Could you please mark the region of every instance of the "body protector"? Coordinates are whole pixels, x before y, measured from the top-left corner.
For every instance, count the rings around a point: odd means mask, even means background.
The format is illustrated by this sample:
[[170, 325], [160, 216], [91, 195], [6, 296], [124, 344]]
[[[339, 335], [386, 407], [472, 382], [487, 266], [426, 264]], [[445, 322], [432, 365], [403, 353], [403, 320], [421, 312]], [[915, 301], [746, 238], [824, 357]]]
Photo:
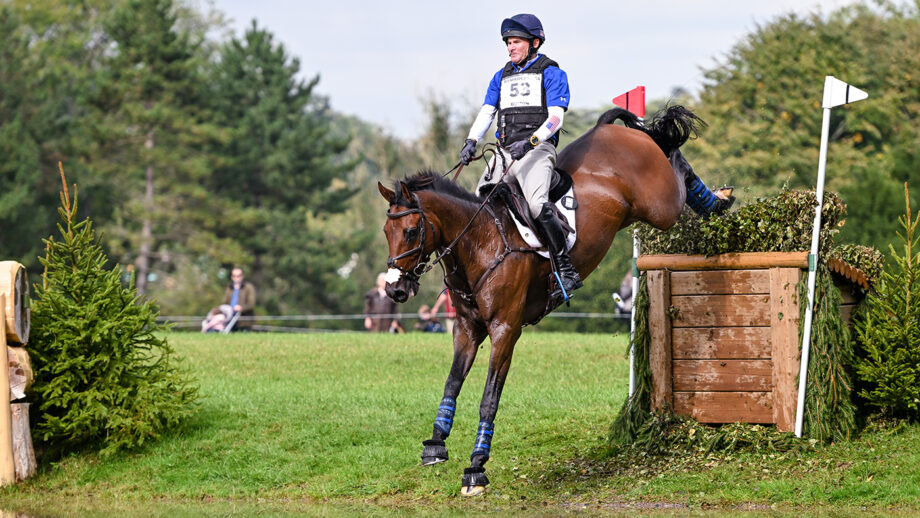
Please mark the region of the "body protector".
[[[558, 68], [558, 64], [542, 54], [531, 66], [519, 72], [515, 72], [515, 67], [511, 62], [507, 63], [502, 72], [498, 110], [498, 132], [500, 144], [505, 147], [516, 141], [528, 139], [548, 117], [546, 98], [543, 79], [544, 71], [547, 67], [554, 66]], [[549, 140], [555, 145], [559, 138], [555, 136]]]

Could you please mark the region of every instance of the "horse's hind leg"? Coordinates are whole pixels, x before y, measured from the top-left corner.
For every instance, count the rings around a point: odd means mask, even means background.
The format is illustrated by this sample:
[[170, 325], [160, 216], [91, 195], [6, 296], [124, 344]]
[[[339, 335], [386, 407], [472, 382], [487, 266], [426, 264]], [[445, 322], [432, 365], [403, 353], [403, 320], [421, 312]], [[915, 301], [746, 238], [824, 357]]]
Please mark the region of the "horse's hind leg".
[[456, 405], [456, 401], [465, 379], [474, 361], [479, 344], [485, 339], [486, 332], [483, 326], [461, 317], [456, 322], [454, 328], [454, 355], [451, 368], [446, 382], [443, 395], [433, 427], [432, 439], [423, 441], [422, 465], [431, 465], [449, 460], [445, 441], [451, 431]]
[[500, 324], [494, 326], [491, 333], [492, 345], [488, 374], [480, 408], [480, 422], [478, 426], [477, 435], [471, 457], [470, 467], [464, 470], [461, 493], [466, 497], [481, 494], [489, 483], [484, 466], [489, 459], [494, 429], [494, 421], [503, 388], [510, 366], [514, 347], [521, 334], [521, 327]]

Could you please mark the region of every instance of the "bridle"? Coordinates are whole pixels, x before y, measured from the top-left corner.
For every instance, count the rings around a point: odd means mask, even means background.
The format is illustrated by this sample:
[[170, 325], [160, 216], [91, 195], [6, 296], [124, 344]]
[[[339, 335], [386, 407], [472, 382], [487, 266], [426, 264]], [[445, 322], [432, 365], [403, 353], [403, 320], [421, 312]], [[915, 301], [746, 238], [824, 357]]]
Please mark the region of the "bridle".
[[[419, 245], [394, 257], [388, 257], [386, 266], [399, 270], [410, 282], [418, 283], [421, 276], [433, 269], [434, 265], [441, 263], [442, 259], [452, 253], [454, 247], [469, 230], [478, 215], [486, 206], [514, 161], [505, 165], [505, 159], [502, 154], [490, 151], [501, 157], [503, 166], [502, 174], [492, 189], [484, 199], [472, 216], [467, 224], [454, 240], [440, 251], [433, 261], [429, 258], [431, 254], [424, 254], [426, 231], [426, 226], [430, 226], [435, 233], [438, 229], [433, 225], [425, 214], [417, 194], [413, 192], [412, 197], [416, 207], [393, 213], [387, 212], [387, 218], [392, 219], [398, 219], [411, 214], [420, 214], [419, 224], [416, 228], [419, 234]], [[413, 268], [407, 270], [398, 265], [396, 261], [418, 253], [418, 260]], [[486, 152], [485, 148], [479, 156], [473, 158], [476, 160], [484, 158]], [[461, 164], [459, 169], [457, 174], [463, 169]], [[492, 171], [489, 172], [489, 179], [491, 179]]]
[[[424, 254], [426, 232], [426, 228], [430, 226], [434, 234], [437, 230], [425, 214], [421, 207], [421, 204], [416, 194], [412, 193], [416, 207], [393, 213], [387, 212], [388, 219], [398, 219], [411, 214], [419, 214], [419, 224], [416, 228], [418, 232], [418, 246], [404, 252], [395, 257], [389, 257], [387, 260], [387, 266], [398, 270], [412, 282], [418, 283], [420, 277], [432, 269], [433, 265], [437, 263], [443, 255], [439, 256], [437, 260], [433, 263], [429, 262], [430, 254]], [[398, 259], [399, 260], [410, 256], [414, 254], [418, 254], [418, 260], [413, 268], [407, 270], [397, 264]]]

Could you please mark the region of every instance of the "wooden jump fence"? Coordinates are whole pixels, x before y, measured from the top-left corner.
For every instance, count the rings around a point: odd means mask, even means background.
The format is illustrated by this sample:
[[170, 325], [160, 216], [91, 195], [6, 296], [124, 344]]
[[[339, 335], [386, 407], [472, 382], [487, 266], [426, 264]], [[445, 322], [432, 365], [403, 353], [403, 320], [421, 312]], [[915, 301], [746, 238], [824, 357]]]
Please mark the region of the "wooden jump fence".
[[[650, 359], [652, 378], [651, 406], [658, 412], [666, 408], [704, 423], [744, 422], [776, 425], [779, 431], [794, 431], [800, 352], [799, 324], [800, 316], [798, 285], [808, 266], [808, 252], [785, 253], [742, 253], [713, 256], [673, 255], [647, 255], [638, 257], [637, 268], [648, 272]], [[850, 290], [843, 289], [844, 298], [843, 317], [848, 318], [857, 301]]]

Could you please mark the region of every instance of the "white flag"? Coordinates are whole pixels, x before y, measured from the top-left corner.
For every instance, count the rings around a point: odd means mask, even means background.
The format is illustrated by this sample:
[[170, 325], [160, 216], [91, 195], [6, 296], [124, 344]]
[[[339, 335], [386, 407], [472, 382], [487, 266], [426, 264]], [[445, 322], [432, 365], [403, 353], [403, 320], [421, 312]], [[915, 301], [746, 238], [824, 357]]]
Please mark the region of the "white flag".
[[862, 100], [868, 98], [868, 93], [852, 86], [832, 76], [826, 76], [822, 108], [830, 108]]

